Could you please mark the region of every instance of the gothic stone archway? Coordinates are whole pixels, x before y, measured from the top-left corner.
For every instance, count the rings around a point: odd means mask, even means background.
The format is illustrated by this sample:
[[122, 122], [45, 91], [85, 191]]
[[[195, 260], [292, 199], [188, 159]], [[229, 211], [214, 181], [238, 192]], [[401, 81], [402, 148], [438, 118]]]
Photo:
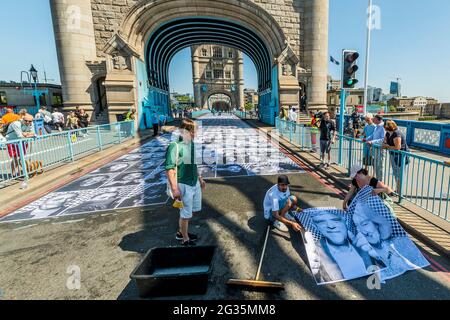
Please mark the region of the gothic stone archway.
[[[281, 3], [277, 0], [268, 0], [263, 3], [258, 0], [149, 0], [109, 1], [99, 5], [97, 0], [74, 0], [70, 1], [50, 0], [65, 104], [65, 108], [69, 109], [79, 105], [93, 109], [90, 96], [91, 79], [95, 76], [87, 65], [104, 65], [105, 83], [110, 118], [115, 120], [115, 114], [122, 113], [132, 107], [138, 107], [140, 119], [146, 114], [148, 107], [167, 113], [169, 85], [167, 79], [168, 66], [173, 55], [182, 48], [205, 43], [228, 45], [243, 51], [251, 57], [257, 68], [261, 106], [260, 111], [265, 113], [264, 122], [273, 123], [273, 114], [279, 106], [293, 100], [298, 91], [298, 82], [295, 73], [288, 70], [296, 70], [298, 66], [312, 70], [310, 83], [309, 102], [326, 108], [327, 44], [328, 0], [294, 0]], [[161, 32], [167, 32], [176, 37], [176, 41], [169, 42]]]

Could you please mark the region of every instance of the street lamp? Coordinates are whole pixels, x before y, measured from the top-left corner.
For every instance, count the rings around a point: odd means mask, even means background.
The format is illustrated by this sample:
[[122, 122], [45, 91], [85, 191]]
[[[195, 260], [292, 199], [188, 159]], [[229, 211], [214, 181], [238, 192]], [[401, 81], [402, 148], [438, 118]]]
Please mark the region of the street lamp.
[[35, 84], [37, 83], [38, 77], [38, 72], [34, 67], [32, 64], [31, 67], [29, 71], [32, 77]]

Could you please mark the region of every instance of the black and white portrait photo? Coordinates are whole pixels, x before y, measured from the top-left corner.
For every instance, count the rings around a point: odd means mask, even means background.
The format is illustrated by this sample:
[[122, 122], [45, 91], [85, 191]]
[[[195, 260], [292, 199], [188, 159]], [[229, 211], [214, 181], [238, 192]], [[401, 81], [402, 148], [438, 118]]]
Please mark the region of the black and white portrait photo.
[[429, 263], [416, 246], [410, 239], [407, 234], [380, 197], [372, 195], [373, 188], [367, 185], [358, 194], [350, 206], [348, 212], [352, 217], [352, 221], [358, 233], [362, 234], [366, 238], [370, 248], [377, 257], [384, 262], [388, 267], [381, 272], [381, 279], [385, 280], [393, 278], [411, 270], [427, 267]]
[[344, 212], [340, 210], [329, 208], [313, 208], [304, 210], [298, 217], [300, 222], [305, 226], [306, 231], [304, 237], [305, 245], [312, 273], [316, 281], [319, 285], [354, 279], [367, 276], [374, 273], [373, 270], [380, 270], [386, 267], [382, 260], [372, 252], [366, 250], [367, 241], [361, 235], [357, 234], [351, 224], [350, 217]]

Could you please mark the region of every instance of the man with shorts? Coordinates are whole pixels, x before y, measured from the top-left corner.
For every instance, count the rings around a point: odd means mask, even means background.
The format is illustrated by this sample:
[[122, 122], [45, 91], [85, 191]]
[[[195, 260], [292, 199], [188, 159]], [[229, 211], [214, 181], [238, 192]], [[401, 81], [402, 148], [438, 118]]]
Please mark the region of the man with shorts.
[[[21, 120], [18, 120], [11, 123], [8, 128], [6, 137], [8, 141], [18, 140], [21, 139], [34, 137], [35, 135], [34, 131], [33, 118], [30, 114], [26, 114]], [[14, 177], [18, 173], [16, 172], [19, 166], [20, 162], [20, 145], [17, 141], [17, 143], [9, 143], [7, 146], [9, 156], [12, 160], [11, 165], [11, 172]], [[28, 146], [29, 145], [25, 142], [22, 143], [23, 151], [23, 156], [25, 156]]]
[[[320, 166], [322, 167], [329, 168], [331, 160], [331, 149], [333, 143], [334, 145], [336, 138], [336, 133], [337, 135], [335, 123], [331, 120], [329, 112], [325, 112], [320, 122], [320, 140], [321, 162]], [[328, 160], [325, 164], [325, 152], [327, 155]], [[332, 134], [333, 131], [333, 136]]]
[[297, 232], [301, 230], [300, 226], [296, 221], [294, 217], [291, 213], [291, 211], [296, 209], [298, 201], [295, 196], [290, 195], [289, 185], [290, 183], [288, 178], [285, 174], [278, 177], [278, 183], [269, 189], [266, 194], [264, 200], [264, 215], [265, 219], [272, 223], [274, 227], [283, 232], [289, 232], [287, 225], [289, 225]]
[[188, 226], [193, 214], [200, 213], [202, 206], [202, 190], [204, 190], [206, 185], [201, 176], [199, 176], [197, 166], [195, 162], [195, 153], [194, 140], [196, 132], [196, 125], [194, 121], [190, 119], [182, 119], [179, 129], [180, 136], [178, 141], [172, 142], [167, 149], [166, 156], [165, 168], [172, 193], [174, 199], [182, 201], [183, 206], [180, 210], [179, 229], [176, 235], [176, 239], [180, 241], [183, 246], [193, 246], [198, 238], [197, 235], [188, 233]]

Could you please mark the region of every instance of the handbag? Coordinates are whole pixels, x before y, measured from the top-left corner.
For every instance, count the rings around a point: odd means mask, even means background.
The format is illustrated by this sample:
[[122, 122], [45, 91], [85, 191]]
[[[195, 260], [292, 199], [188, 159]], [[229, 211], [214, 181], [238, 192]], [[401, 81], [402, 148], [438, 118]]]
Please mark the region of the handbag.
[[[178, 164], [179, 154], [179, 147], [177, 142], [175, 142], [176, 146], [176, 154], [175, 171], [175, 176], [177, 177]], [[167, 196], [171, 198], [171, 199], [175, 199], [174, 198], [171, 187], [169, 179], [167, 179], [167, 183], [166, 192]]]

